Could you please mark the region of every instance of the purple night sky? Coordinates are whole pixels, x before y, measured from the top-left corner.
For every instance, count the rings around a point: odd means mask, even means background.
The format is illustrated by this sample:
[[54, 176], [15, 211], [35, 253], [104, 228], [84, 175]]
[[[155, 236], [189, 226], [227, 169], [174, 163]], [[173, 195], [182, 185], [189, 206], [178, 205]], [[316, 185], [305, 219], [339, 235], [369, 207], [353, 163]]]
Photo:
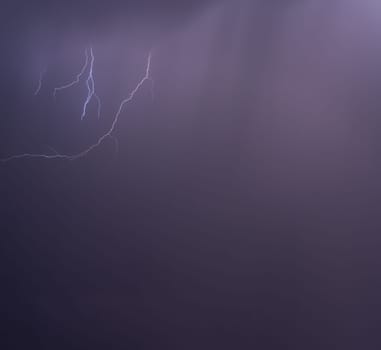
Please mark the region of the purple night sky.
[[[0, 221], [1, 349], [60, 350], [139, 350], [289, 349], [296, 350], [380, 350], [381, 274], [381, 3], [375, 0], [174, 0], [4, 1], [0, 10], [1, 75], [0, 84], [0, 160], [20, 154], [79, 154], [94, 144], [110, 129], [122, 101], [138, 87], [132, 99], [124, 105], [111, 135], [84, 156], [74, 160], [23, 157], [0, 163]], [[95, 90], [103, 105], [98, 119], [96, 101], [89, 103], [86, 116], [80, 120], [86, 95], [86, 72], [78, 84], [53, 94], [54, 89], [74, 81], [92, 47], [94, 55], [93, 75]], [[149, 78], [139, 85], [147, 72], [147, 56], [151, 54]]]

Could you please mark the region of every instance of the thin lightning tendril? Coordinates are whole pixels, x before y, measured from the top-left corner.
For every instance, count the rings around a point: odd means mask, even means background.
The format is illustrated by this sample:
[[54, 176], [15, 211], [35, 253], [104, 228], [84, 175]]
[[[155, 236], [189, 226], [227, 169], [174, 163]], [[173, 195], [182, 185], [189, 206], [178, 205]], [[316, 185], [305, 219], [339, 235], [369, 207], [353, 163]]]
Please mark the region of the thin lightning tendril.
[[[140, 80], [136, 86], [122, 102], [121, 102], [110, 127], [103, 135], [99, 137], [97, 141], [82, 152], [72, 155], [58, 154], [60, 153], [52, 154], [38, 154], [28, 153], [16, 155], [6, 158], [0, 160], [2, 162], [7, 162], [13, 160], [27, 158], [54, 159], [76, 160], [77, 159], [85, 156], [93, 150], [101, 145], [106, 138], [114, 138], [113, 133], [117, 125], [120, 116], [123, 110], [124, 106], [130, 103], [134, 98], [136, 94], [144, 84], [149, 80], [152, 84], [153, 80], [150, 76], [152, 53], [151, 55], [151, 51], [148, 56], [147, 61], [144, 77]], [[60, 89], [65, 88], [69, 85], [71, 86], [75, 84], [75, 81], [62, 88], [57, 88]], [[86, 53], [86, 67], [88, 60], [88, 56]], [[91, 88], [91, 79], [89, 79], [90, 92]], [[151, 86], [151, 92], [153, 95], [153, 85]], [[84, 73], [80, 73], [77, 77], [82, 75]]]
[[[95, 59], [92, 47], [91, 46], [89, 50], [85, 49], [85, 62], [81, 69], [81, 71], [77, 74], [76, 79], [69, 83], [65, 85], [55, 88], [53, 92], [53, 96], [56, 96], [57, 92], [74, 86], [80, 83], [81, 78], [85, 73], [89, 65], [88, 75], [86, 80], [87, 94], [83, 107], [81, 116], [81, 120], [83, 120], [87, 112], [87, 108], [93, 97], [94, 97], [97, 102], [97, 111], [98, 119], [100, 118], [101, 108], [101, 101], [99, 97], [95, 91], [95, 83], [93, 75], [94, 63]], [[90, 54], [90, 60], [89, 57], [89, 52]]]
[[54, 88], [53, 95], [54, 96], [56, 96], [57, 92], [60, 91], [64, 90], [73, 86], [79, 83], [81, 78], [85, 72], [88, 65], [89, 59], [88, 51], [86, 48], [85, 53], [85, 62], [80, 71], [77, 75], [75, 79], [71, 82], [62, 86]]
[[42, 83], [44, 76], [46, 72], [45, 68], [44, 70], [41, 71], [39, 75], [38, 85], [34, 93], [35, 96], [38, 95], [42, 87]]
[[93, 76], [94, 60], [95, 60], [92, 47], [91, 49], [90, 47], [90, 57], [91, 55], [90, 63], [90, 67], [88, 77], [86, 80], [86, 84], [88, 91], [88, 93], [85, 101], [83, 107], [83, 111], [81, 116], [81, 120], [83, 120], [86, 115], [87, 109], [87, 107], [93, 97], [96, 99], [98, 106], [98, 118], [100, 118], [101, 101], [95, 91], [95, 82]]

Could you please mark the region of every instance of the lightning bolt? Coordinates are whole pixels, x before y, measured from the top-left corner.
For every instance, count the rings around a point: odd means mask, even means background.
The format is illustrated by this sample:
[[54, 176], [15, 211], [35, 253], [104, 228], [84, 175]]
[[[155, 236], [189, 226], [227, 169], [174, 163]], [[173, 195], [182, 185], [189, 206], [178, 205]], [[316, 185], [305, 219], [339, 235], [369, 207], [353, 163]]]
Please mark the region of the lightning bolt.
[[90, 57], [91, 55], [90, 63], [90, 67], [88, 77], [86, 80], [86, 84], [88, 91], [88, 93], [85, 101], [83, 107], [83, 111], [81, 117], [81, 121], [86, 116], [87, 108], [88, 105], [91, 101], [93, 97], [96, 99], [98, 106], [98, 118], [100, 118], [101, 101], [97, 94], [95, 92], [95, 82], [93, 76], [94, 60], [95, 60], [92, 47], [91, 49], [90, 47]]
[[38, 95], [42, 87], [42, 83], [44, 76], [46, 72], [46, 69], [45, 69], [41, 71], [39, 75], [39, 78], [37, 87], [34, 93], [35, 96]]
[[[81, 158], [85, 156], [98, 147], [102, 144], [105, 139], [110, 138], [117, 140], [112, 134], [116, 128], [118, 122], [122, 112], [125, 106], [129, 104], [134, 98], [136, 94], [147, 81], [151, 82], [151, 92], [153, 95], [153, 80], [150, 75], [151, 67], [152, 54], [151, 51], [148, 55], [145, 72], [145, 74], [135, 87], [124, 100], [122, 100], [120, 104], [114, 117], [110, 127], [104, 134], [100, 136], [96, 142], [81, 152], [72, 155], [60, 154], [56, 152], [53, 154], [39, 154], [27, 153], [16, 155], [6, 158], [0, 160], [2, 162], [7, 162], [13, 160], [27, 158], [34, 159], [32, 158], [49, 159], [56, 159], [75, 160]], [[89, 78], [88, 81], [89, 90], [91, 93], [93, 87], [92, 78]], [[88, 62], [88, 55], [86, 55], [86, 67]], [[71, 86], [75, 84], [75, 82], [68, 84], [67, 86], [71, 84]], [[80, 74], [76, 77], [79, 77], [84, 73]], [[91, 50], [90, 51], [90, 54], [93, 58]], [[118, 148], [116, 140], [116, 148]]]
[[100, 118], [101, 106], [101, 101], [99, 97], [95, 91], [95, 83], [93, 75], [94, 67], [94, 63], [95, 59], [92, 47], [85, 50], [85, 61], [80, 71], [77, 75], [75, 79], [69, 83], [59, 87], [54, 88], [53, 95], [55, 97], [58, 91], [64, 90], [79, 84], [81, 79], [84, 75], [89, 65], [87, 80], [86, 78], [87, 95], [82, 108], [81, 120], [83, 120], [87, 112], [87, 108], [93, 97], [94, 97], [97, 102], [97, 109], [98, 119]]
[[88, 51], [86, 48], [85, 53], [85, 62], [82, 67], [80, 71], [77, 75], [75, 79], [76, 80], [71, 81], [71, 82], [59, 87], [54, 88], [53, 95], [54, 96], [56, 96], [57, 92], [60, 91], [67, 89], [77, 84], [79, 84], [81, 78], [84, 74], [88, 65], [89, 58]]
[[82, 157], [86, 155], [94, 149], [100, 146], [105, 139], [112, 136], [112, 134], [115, 129], [122, 111], [124, 106], [133, 100], [136, 94], [147, 80], [152, 82], [152, 78], [150, 77], [151, 61], [152, 56], [151, 51], [148, 56], [145, 73], [144, 77], [140, 80], [136, 86], [130, 93], [127, 98], [124, 99], [120, 104], [116, 114], [115, 115], [112, 123], [108, 131], [101, 136], [97, 141], [97, 142], [87, 148], [83, 151], [75, 155], [69, 156], [69, 159], [72, 160]]

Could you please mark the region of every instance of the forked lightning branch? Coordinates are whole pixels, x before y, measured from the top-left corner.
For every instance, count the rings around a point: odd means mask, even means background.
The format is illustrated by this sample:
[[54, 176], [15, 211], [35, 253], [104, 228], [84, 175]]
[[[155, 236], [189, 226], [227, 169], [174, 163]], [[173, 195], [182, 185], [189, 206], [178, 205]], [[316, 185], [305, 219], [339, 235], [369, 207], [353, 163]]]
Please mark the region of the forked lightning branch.
[[[151, 84], [152, 93], [153, 95], [153, 81], [151, 77], [151, 63], [152, 53], [150, 52], [146, 60], [145, 69], [143, 76], [132, 91], [128, 94], [126, 98], [122, 100], [112, 120], [111, 126], [92, 144], [85, 149], [75, 154], [62, 154], [55, 152], [51, 154], [45, 153], [26, 153], [13, 155], [6, 158], [0, 159], [1, 162], [6, 162], [18, 159], [36, 158], [45, 159], [53, 159], [74, 160], [83, 157], [101, 145], [106, 138], [111, 138], [115, 140], [114, 136], [112, 135], [125, 106], [132, 102], [137, 92], [148, 82]], [[54, 88], [52, 95], [56, 97], [57, 93], [61, 92], [74, 86], [80, 84], [84, 81], [87, 90], [87, 94], [82, 106], [81, 121], [86, 117], [89, 104], [94, 100], [97, 104], [98, 119], [100, 117], [101, 109], [101, 100], [97, 94], [95, 89], [94, 68], [95, 57], [92, 46], [85, 50], [85, 60], [79, 72], [72, 81], [68, 82], [61, 86]], [[45, 70], [40, 73], [37, 87], [34, 93], [36, 96], [40, 91], [43, 83], [43, 79], [46, 72]]]

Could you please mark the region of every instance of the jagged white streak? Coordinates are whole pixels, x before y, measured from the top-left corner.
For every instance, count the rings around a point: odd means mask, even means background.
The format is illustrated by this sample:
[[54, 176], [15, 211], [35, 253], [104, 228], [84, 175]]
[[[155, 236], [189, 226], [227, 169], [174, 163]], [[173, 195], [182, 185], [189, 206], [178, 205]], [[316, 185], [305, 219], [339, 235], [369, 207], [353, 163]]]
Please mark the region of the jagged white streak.
[[111, 126], [108, 131], [99, 138], [97, 142], [92, 145], [82, 152], [76, 155], [70, 156], [69, 159], [73, 160], [84, 156], [97, 147], [101, 145], [101, 144], [106, 138], [111, 136], [111, 135], [115, 129], [124, 106], [133, 100], [135, 95], [146, 81], [152, 81], [150, 76], [151, 60], [152, 55], [149, 53], [147, 61], [146, 69], [144, 77], [141, 80], [132, 91], [127, 98], [123, 100], [120, 104]]
[[83, 112], [82, 110], [81, 120], [83, 120], [86, 115], [88, 105], [93, 97], [96, 99], [98, 106], [98, 118], [100, 118], [101, 101], [97, 94], [95, 92], [95, 82], [93, 76], [93, 71], [95, 58], [93, 52], [93, 50], [90, 46], [90, 65], [88, 77], [86, 80], [86, 84], [88, 92], [86, 99], [83, 106]]
[[44, 70], [41, 71], [39, 75], [38, 85], [34, 93], [35, 96], [38, 95], [42, 87], [42, 84], [43, 78], [46, 72], [45, 68]]
[[[86, 78], [87, 95], [82, 109], [81, 120], [83, 120], [87, 112], [87, 108], [93, 97], [97, 100], [97, 109], [98, 119], [100, 118], [101, 106], [101, 101], [99, 97], [95, 91], [95, 82], [93, 76], [94, 63], [95, 59], [92, 47], [85, 50], [85, 62], [81, 69], [81, 71], [77, 74], [76, 79], [69, 83], [65, 85], [58, 87], [54, 89], [53, 93], [54, 97], [58, 91], [66, 89], [78, 84], [79, 84], [82, 77], [85, 73], [87, 68], [89, 67], [87, 79]], [[90, 53], [90, 59], [88, 58]]]
[[75, 79], [69, 83], [59, 87], [54, 88], [53, 95], [55, 97], [57, 92], [71, 87], [79, 83], [82, 76], [85, 72], [88, 65], [89, 59], [88, 51], [86, 48], [85, 53], [85, 62], [80, 71], [77, 75]]
[[110, 127], [96, 142], [83, 151], [79, 153], [73, 155], [55, 154], [51, 155], [47, 154], [34, 154], [28, 153], [17, 155], [2, 159], [0, 161], [5, 162], [17, 159], [28, 158], [55, 159], [74, 160], [85, 156], [93, 150], [101, 145], [104, 140], [109, 137], [113, 137], [112, 134], [115, 129], [124, 106], [131, 102], [134, 98], [136, 94], [144, 84], [146, 81], [154, 82], [150, 76], [151, 64], [152, 53], [151, 55], [151, 51], [148, 56], [145, 73], [144, 77], [140, 80], [136, 86], [130, 93], [120, 104], [116, 114]]

